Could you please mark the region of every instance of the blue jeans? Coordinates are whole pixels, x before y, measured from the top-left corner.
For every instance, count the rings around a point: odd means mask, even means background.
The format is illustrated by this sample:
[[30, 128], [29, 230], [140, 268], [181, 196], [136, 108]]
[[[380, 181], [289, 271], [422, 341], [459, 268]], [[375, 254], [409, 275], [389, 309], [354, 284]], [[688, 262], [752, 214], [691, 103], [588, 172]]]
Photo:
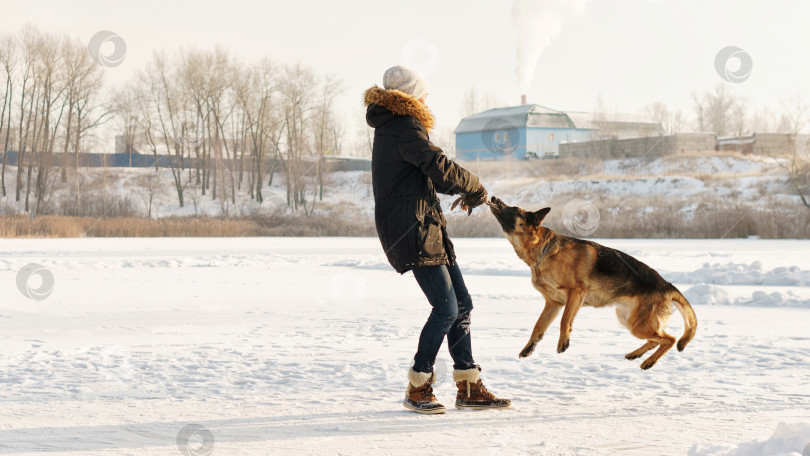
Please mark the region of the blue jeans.
[[413, 274], [432, 307], [430, 315], [422, 330], [419, 340], [418, 350], [414, 358], [414, 370], [421, 372], [431, 372], [438, 352], [446, 335], [451, 356], [454, 361], [454, 369], [469, 369], [475, 367], [471, 349], [470, 316], [473, 306], [471, 297], [464, 283], [458, 264], [454, 263], [449, 265], [427, 266], [413, 269]]

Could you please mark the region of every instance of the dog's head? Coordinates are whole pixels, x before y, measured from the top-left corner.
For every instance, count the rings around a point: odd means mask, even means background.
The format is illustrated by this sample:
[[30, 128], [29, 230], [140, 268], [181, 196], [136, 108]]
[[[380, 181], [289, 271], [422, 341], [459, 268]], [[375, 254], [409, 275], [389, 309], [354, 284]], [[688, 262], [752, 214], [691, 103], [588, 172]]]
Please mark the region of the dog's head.
[[498, 198], [493, 196], [488, 204], [492, 213], [501, 226], [506, 236], [516, 249], [525, 247], [526, 243], [535, 243], [539, 242], [540, 227], [541, 223], [550, 210], [548, 207], [532, 212], [527, 211], [519, 207], [506, 205], [503, 201]]

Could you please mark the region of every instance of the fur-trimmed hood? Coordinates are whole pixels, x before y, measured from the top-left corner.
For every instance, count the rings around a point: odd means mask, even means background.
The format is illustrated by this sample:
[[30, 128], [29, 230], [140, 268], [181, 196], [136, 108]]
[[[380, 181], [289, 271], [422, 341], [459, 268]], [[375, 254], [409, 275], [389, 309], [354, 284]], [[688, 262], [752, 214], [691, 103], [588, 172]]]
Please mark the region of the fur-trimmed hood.
[[372, 114], [371, 110], [374, 109], [371, 105], [376, 105], [396, 115], [403, 116], [410, 116], [416, 119], [429, 132], [434, 128], [434, 117], [428, 108], [421, 103], [418, 99], [399, 90], [388, 90], [380, 88], [376, 85], [366, 90], [364, 97], [364, 104], [370, 108], [367, 114], [367, 120], [372, 127], [377, 127], [371, 119]]

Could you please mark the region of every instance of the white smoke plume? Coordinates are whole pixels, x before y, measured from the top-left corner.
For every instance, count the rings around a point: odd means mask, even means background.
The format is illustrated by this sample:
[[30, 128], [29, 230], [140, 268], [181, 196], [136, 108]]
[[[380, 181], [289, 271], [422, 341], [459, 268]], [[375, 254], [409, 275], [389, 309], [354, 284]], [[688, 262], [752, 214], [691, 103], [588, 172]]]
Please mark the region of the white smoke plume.
[[514, 0], [512, 11], [513, 18], [518, 30], [517, 55], [518, 63], [516, 73], [521, 90], [525, 93], [530, 88], [539, 58], [559, 34], [565, 21], [584, 13], [587, 0]]

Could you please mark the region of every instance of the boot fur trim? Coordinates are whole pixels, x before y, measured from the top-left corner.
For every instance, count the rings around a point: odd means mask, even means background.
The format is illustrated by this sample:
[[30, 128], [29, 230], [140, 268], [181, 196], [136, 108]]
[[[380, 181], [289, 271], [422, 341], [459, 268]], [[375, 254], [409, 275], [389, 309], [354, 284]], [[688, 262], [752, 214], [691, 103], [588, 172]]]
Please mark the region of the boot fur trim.
[[480, 369], [476, 367], [472, 368], [463, 370], [454, 370], [453, 375], [454, 382], [459, 383], [457, 382], [466, 381], [470, 383], [475, 383], [479, 380], [480, 376]]
[[428, 382], [434, 380], [435, 372], [428, 373], [415, 371], [413, 368], [410, 368], [408, 374], [408, 378], [410, 385], [417, 388], [423, 386]]

